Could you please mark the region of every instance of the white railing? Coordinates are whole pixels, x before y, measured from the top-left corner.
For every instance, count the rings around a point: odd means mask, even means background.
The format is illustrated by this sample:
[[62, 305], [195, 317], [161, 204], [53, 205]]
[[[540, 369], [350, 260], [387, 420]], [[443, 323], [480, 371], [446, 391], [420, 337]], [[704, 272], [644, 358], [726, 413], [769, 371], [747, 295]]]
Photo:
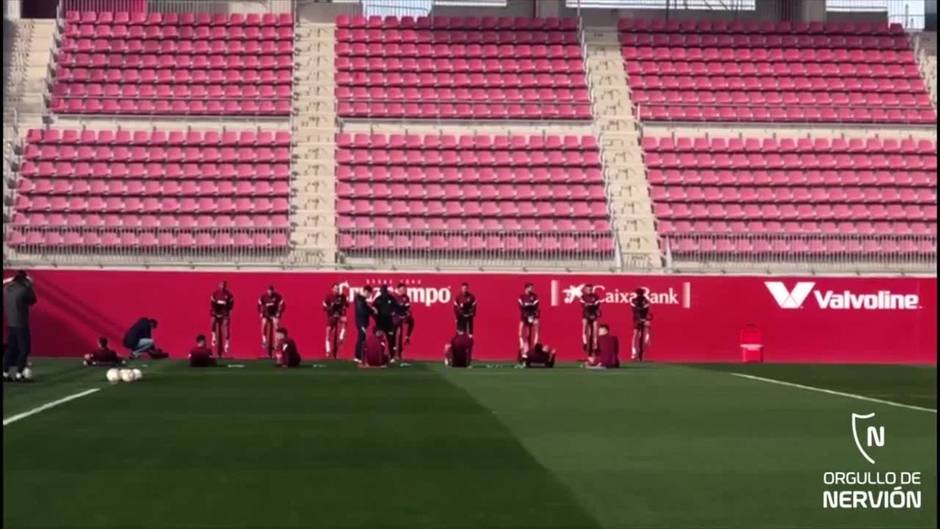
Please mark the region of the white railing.
[[[276, 13], [291, 12], [292, 0], [252, 0], [240, 2], [232, 2], [224, 0], [60, 0], [59, 8], [63, 13], [71, 11], [91, 11], [95, 12], [112, 11], [131, 12], [222, 13], [239, 12]], [[239, 6], [233, 12], [233, 6]]]

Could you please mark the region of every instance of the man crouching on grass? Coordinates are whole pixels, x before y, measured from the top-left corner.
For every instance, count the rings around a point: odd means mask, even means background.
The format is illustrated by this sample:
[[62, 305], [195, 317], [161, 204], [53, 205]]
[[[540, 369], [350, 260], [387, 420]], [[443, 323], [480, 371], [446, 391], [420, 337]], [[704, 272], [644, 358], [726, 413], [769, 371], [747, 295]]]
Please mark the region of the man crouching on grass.
[[473, 345], [473, 339], [468, 336], [462, 328], [458, 328], [457, 333], [444, 347], [444, 362], [446, 366], [462, 368], [470, 367], [471, 363], [471, 356]]
[[196, 337], [196, 346], [189, 352], [189, 363], [190, 367], [212, 367], [217, 365], [216, 360], [212, 355], [212, 351], [207, 345], [206, 338], [203, 334]]
[[288, 337], [288, 332], [286, 328], [281, 327], [276, 330], [277, 346], [275, 354], [276, 366], [284, 368], [291, 368], [298, 367], [301, 363], [301, 358], [298, 349], [294, 340]]
[[525, 368], [538, 367], [551, 368], [555, 365], [556, 350], [543, 343], [536, 343], [532, 350], [522, 356]]
[[388, 339], [384, 331], [380, 328], [376, 327], [373, 333], [367, 336], [363, 348], [363, 360], [358, 367], [367, 368], [386, 368], [390, 360], [389, 346]]
[[585, 365], [586, 368], [593, 369], [611, 369], [620, 367], [619, 356], [619, 340], [614, 336], [609, 333], [609, 327], [606, 325], [601, 325], [598, 330], [597, 347], [597, 354], [593, 360], [589, 360]]
[[84, 355], [84, 366], [104, 366], [111, 367], [125, 365], [126, 361], [119, 356], [117, 352], [109, 348], [107, 338], [101, 337], [98, 340], [98, 348], [89, 354]]

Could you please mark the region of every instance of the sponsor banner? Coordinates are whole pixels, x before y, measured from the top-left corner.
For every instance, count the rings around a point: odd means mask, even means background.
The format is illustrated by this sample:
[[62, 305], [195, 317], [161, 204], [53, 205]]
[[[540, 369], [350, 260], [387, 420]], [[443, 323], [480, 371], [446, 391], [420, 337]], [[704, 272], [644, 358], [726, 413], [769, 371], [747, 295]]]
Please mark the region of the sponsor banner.
[[[125, 330], [142, 315], [159, 319], [156, 341], [173, 356], [184, 356], [197, 334], [210, 334], [208, 297], [220, 280], [227, 280], [236, 299], [232, 323], [232, 352], [235, 357], [254, 358], [261, 354], [260, 325], [255, 303], [268, 284], [273, 284], [288, 303], [283, 322], [297, 342], [305, 360], [323, 357], [326, 323], [321, 302], [333, 283], [341, 283], [348, 295], [364, 285], [405, 283], [412, 301], [416, 329], [404, 355], [413, 359], [440, 359], [444, 344], [454, 333], [453, 303], [464, 280], [479, 300], [475, 324], [476, 358], [488, 360], [506, 360], [515, 358], [519, 323], [517, 299], [525, 283], [532, 282], [542, 301], [541, 340], [558, 349], [563, 360], [582, 359], [580, 294], [586, 284], [592, 284], [603, 300], [601, 319], [621, 341], [621, 357], [627, 360], [632, 330], [630, 304], [638, 287], [648, 287], [653, 304], [651, 338], [647, 358], [653, 361], [682, 362], [741, 362], [739, 338], [743, 326], [756, 325], [763, 337], [765, 362], [937, 363], [936, 278], [772, 277], [590, 275], [538, 274], [323, 272], [215, 272], [32, 270], [39, 300], [31, 315], [34, 355], [78, 356], [93, 349], [97, 336], [105, 336], [118, 346]], [[341, 357], [351, 358], [356, 335], [351, 304]]]

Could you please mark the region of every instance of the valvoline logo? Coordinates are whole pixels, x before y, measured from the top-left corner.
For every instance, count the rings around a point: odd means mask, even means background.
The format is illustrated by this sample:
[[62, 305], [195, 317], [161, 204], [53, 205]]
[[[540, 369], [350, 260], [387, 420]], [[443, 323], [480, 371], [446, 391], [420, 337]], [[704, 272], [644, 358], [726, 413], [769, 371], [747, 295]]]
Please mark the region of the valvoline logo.
[[840, 292], [832, 290], [823, 290], [816, 287], [816, 283], [807, 281], [796, 283], [792, 288], [788, 288], [782, 281], [766, 281], [765, 285], [773, 298], [780, 308], [790, 310], [803, 308], [804, 304], [811, 294], [818, 308], [825, 310], [915, 310], [920, 308], [920, 300], [918, 294], [901, 294], [886, 290], [880, 290], [876, 292], [864, 293], [853, 292], [847, 289]]
[[[650, 291], [649, 296], [651, 303], [662, 305], [680, 305], [687, 309], [691, 307], [691, 282], [683, 282], [680, 289], [669, 287], [665, 289]], [[579, 300], [587, 283], [580, 283], [570, 284], [562, 289], [560, 280], [551, 280], [551, 306], [575, 303]], [[635, 291], [640, 285], [630, 289], [622, 290], [614, 288], [610, 289], [601, 283], [592, 283], [596, 294], [601, 298], [603, 303], [612, 304], [630, 304], [636, 296]]]

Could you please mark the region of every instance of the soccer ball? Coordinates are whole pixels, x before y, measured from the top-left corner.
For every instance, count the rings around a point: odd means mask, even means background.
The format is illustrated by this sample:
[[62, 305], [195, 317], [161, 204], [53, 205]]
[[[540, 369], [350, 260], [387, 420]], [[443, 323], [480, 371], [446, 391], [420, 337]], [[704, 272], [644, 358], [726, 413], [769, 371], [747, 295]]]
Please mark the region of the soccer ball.
[[120, 373], [120, 379], [124, 382], [134, 382], [134, 376], [133, 372], [129, 369], [122, 369], [118, 372]]
[[22, 378], [26, 380], [32, 380], [33, 376], [33, 373], [31, 368], [29, 367], [25, 367], [27, 368], [24, 368], [21, 374]]
[[142, 379], [143, 374], [141, 370], [136, 368], [132, 370], [134, 380], [136, 381]]
[[118, 369], [114, 368], [110, 368], [106, 373], [106, 378], [109, 383], [114, 384], [118, 383], [120, 381], [121, 377]]

